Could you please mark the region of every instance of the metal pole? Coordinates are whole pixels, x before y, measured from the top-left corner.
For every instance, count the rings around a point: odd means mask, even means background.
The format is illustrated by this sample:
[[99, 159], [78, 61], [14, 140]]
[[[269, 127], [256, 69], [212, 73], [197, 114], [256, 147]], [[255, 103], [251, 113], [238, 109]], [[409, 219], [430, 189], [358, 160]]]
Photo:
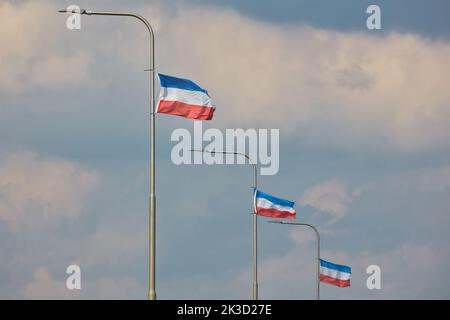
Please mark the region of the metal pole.
[[[253, 245], [252, 249], [253, 267], [252, 293], [253, 300], [258, 300], [258, 272], [257, 261], [258, 263], [257, 256], [257, 230], [258, 216], [253, 209]], [[257, 190], [257, 165], [247, 154], [238, 152], [219, 151], [197, 150], [190, 150], [193, 151], [198, 152], [215, 154], [216, 153], [227, 154], [240, 155], [245, 157], [249, 161], [253, 168], [253, 188]], [[252, 204], [252, 208], [255, 206]]]
[[[257, 261], [258, 263], [257, 256], [257, 230], [258, 216], [255, 211], [254, 209], [253, 212], [253, 300], [258, 300], [258, 274]], [[257, 188], [257, 169], [256, 164], [252, 163], [253, 169], [253, 185], [255, 191]], [[251, 159], [247, 156], [247, 157], [251, 163]]]
[[149, 177], [150, 183], [149, 206], [149, 282], [148, 299], [152, 300], [156, 300], [155, 278], [155, 258], [156, 252], [155, 248], [156, 236], [156, 215], [155, 176], [155, 93], [155, 71], [154, 34], [153, 30], [149, 22], [142, 16], [137, 14], [125, 12], [99, 11], [92, 11], [83, 9], [79, 12], [75, 11], [60, 10], [59, 13], [77, 13], [85, 15], [114, 16], [121, 16], [132, 17], [137, 19], [144, 23], [149, 32], [150, 38], [150, 110], [150, 168]]
[[314, 226], [310, 224], [304, 223], [289, 222], [283, 221], [267, 221], [270, 223], [286, 224], [290, 225], [305, 226], [309, 227], [314, 230], [315, 233], [317, 237], [317, 265], [316, 276], [317, 296], [316, 294], [317, 300], [320, 300], [320, 235], [318, 229]]

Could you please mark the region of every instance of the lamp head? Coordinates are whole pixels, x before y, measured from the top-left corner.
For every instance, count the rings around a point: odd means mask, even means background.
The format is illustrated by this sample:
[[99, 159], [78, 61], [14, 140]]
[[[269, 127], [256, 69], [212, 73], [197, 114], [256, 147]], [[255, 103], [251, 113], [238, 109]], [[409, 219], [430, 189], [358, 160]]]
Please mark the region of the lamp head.
[[62, 9], [64, 10], [58, 10], [59, 13], [74, 14], [78, 13], [79, 14], [89, 14], [89, 12], [88, 11], [84, 9], [80, 9], [79, 11], [74, 9], [72, 10]]
[[284, 224], [284, 222], [279, 220], [271, 220], [266, 222], [270, 223], [283, 224]]

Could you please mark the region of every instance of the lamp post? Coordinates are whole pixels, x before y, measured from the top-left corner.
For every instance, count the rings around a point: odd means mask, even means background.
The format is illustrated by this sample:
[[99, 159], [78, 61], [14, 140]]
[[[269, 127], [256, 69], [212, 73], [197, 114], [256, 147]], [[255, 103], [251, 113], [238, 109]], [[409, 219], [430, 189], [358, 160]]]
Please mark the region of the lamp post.
[[156, 300], [155, 278], [155, 258], [156, 252], [155, 248], [156, 234], [156, 216], [155, 173], [155, 93], [155, 65], [154, 42], [154, 32], [149, 22], [142, 16], [137, 14], [126, 12], [98, 11], [93, 11], [81, 9], [80, 11], [76, 10], [60, 10], [59, 13], [69, 13], [93, 16], [109, 16], [130, 17], [135, 18], [144, 23], [149, 33], [150, 55], [150, 130], [149, 134], [150, 138], [150, 169], [149, 178], [150, 182], [149, 207], [149, 282], [148, 299], [152, 300]]
[[[253, 246], [252, 250], [253, 264], [253, 271], [252, 290], [252, 294], [253, 300], [258, 300], [258, 284], [257, 251], [257, 228], [258, 216], [253, 209]], [[217, 153], [224, 154], [230, 154], [244, 156], [249, 162], [252, 166], [253, 170], [253, 188], [257, 190], [257, 165], [247, 154], [238, 152], [224, 151], [219, 151], [197, 150], [190, 150], [196, 152], [208, 153], [213, 154]]]
[[317, 285], [316, 283], [317, 290], [316, 294], [317, 298], [317, 300], [320, 300], [320, 235], [318, 229], [314, 226], [310, 224], [304, 223], [289, 222], [276, 220], [278, 221], [268, 221], [269, 223], [273, 223], [289, 225], [304, 226], [311, 228], [315, 233], [317, 237], [317, 270], [316, 279]]

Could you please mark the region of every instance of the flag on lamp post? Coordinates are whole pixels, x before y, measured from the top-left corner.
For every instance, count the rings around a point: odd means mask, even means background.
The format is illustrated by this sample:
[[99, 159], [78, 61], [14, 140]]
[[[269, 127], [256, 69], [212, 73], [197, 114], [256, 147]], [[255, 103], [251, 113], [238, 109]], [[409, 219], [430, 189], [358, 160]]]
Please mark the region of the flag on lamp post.
[[156, 113], [162, 113], [174, 115], [197, 120], [210, 120], [212, 119], [215, 108], [207, 91], [199, 86], [191, 80], [170, 76], [162, 74], [158, 74], [160, 80], [161, 88], [159, 100], [156, 110]]
[[320, 259], [320, 281], [326, 283], [340, 287], [346, 287], [350, 286], [351, 268], [347, 266], [343, 265], [336, 264]]
[[258, 190], [255, 187], [254, 194], [254, 211], [256, 214], [272, 218], [290, 218], [295, 219], [296, 213], [294, 206], [295, 202], [287, 200], [270, 195]]

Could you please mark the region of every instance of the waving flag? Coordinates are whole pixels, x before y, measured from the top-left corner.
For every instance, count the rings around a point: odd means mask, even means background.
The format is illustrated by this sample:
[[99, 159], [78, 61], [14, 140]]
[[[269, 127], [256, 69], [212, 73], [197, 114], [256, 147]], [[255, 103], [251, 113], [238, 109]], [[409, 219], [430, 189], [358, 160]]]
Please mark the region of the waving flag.
[[160, 79], [161, 88], [159, 100], [156, 111], [158, 113], [162, 113], [174, 115], [197, 120], [211, 120], [215, 109], [212, 104], [211, 100], [207, 91], [190, 80], [175, 77], [161, 74], [158, 74]]
[[295, 209], [293, 208], [295, 203], [291, 201], [275, 197], [255, 189], [254, 196], [254, 212], [260, 215], [273, 218], [291, 218], [295, 219], [296, 215]]
[[320, 259], [320, 281], [333, 285], [341, 287], [346, 287], [350, 286], [351, 268], [347, 266], [335, 264], [324, 260]]

